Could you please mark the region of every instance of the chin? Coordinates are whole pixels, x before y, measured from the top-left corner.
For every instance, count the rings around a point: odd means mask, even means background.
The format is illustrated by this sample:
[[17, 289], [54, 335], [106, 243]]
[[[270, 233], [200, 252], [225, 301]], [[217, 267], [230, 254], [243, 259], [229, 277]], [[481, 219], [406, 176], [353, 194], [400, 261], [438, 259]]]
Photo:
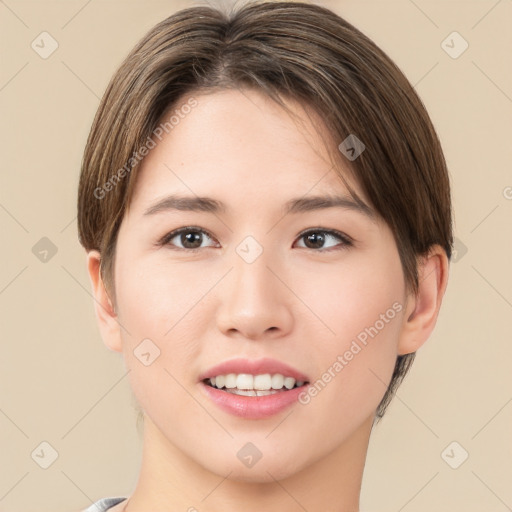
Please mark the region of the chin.
[[265, 448], [260, 458], [254, 462], [252, 460], [245, 463], [237, 455], [239, 448], [238, 445], [236, 449], [233, 453], [233, 458], [229, 457], [225, 459], [225, 452], [222, 454], [217, 454], [223, 458], [216, 463], [213, 457], [209, 459], [209, 463], [203, 463], [204, 468], [224, 478], [228, 475], [228, 479], [240, 482], [253, 483], [271, 483], [286, 479], [301, 471], [307, 465], [307, 461], [300, 457], [298, 453], [289, 453], [287, 457], [281, 452], [270, 447]]
[[233, 467], [226, 467], [227, 472], [222, 474], [223, 477], [229, 474], [228, 479], [239, 482], [243, 482], [253, 484], [266, 484], [284, 480], [294, 475], [295, 471], [289, 467], [284, 467], [283, 464], [270, 464], [264, 465], [261, 459], [256, 465], [251, 468]]

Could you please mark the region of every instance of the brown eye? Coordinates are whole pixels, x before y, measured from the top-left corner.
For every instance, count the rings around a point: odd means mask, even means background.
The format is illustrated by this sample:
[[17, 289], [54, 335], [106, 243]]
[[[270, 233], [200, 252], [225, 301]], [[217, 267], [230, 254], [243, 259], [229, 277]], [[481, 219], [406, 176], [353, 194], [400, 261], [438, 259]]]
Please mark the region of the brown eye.
[[190, 232], [184, 232], [179, 235], [180, 241], [185, 248], [196, 248], [200, 247], [202, 241], [202, 237], [201, 233], [189, 231]]
[[305, 244], [307, 247], [312, 248], [322, 248], [325, 242], [325, 235], [322, 233], [314, 233], [314, 232], [308, 234], [304, 236]]
[[188, 227], [184, 228], [181, 228], [172, 232], [165, 236], [161, 243], [163, 245], [173, 246], [178, 249], [192, 251], [200, 249], [203, 242], [207, 239], [212, 239], [212, 237], [205, 231], [199, 228]]
[[[315, 230], [311, 230], [300, 235], [299, 240], [305, 240], [305, 248], [311, 249], [324, 250], [329, 250], [338, 246], [342, 248], [352, 245], [351, 239], [339, 232], [330, 230], [322, 230], [319, 229]], [[325, 244], [334, 240], [342, 243], [335, 244], [326, 247]]]

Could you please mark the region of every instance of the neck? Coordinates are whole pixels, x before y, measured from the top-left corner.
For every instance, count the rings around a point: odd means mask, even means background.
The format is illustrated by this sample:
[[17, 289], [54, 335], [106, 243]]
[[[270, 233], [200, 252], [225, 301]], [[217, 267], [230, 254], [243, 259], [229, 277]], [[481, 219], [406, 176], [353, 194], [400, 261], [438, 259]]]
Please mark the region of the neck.
[[341, 445], [324, 457], [284, 479], [266, 478], [262, 481], [250, 482], [230, 479], [228, 475], [217, 474], [206, 469], [168, 441], [154, 423], [146, 415], [144, 425], [142, 463], [136, 488], [126, 505], [125, 512], [140, 512], [151, 510], [162, 512], [177, 510], [219, 512], [254, 512], [264, 510], [268, 512], [299, 512], [310, 511], [357, 512], [359, 508], [359, 497], [364, 466], [373, 419], [369, 418]]

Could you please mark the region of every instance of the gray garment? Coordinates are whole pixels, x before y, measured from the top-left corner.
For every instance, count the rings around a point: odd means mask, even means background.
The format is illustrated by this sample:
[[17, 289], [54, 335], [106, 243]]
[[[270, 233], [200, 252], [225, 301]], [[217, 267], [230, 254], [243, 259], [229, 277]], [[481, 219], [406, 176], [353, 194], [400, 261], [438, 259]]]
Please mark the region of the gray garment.
[[126, 497], [112, 497], [110, 498], [103, 498], [94, 503], [89, 507], [82, 512], [105, 512], [112, 507], [123, 501], [127, 499]]

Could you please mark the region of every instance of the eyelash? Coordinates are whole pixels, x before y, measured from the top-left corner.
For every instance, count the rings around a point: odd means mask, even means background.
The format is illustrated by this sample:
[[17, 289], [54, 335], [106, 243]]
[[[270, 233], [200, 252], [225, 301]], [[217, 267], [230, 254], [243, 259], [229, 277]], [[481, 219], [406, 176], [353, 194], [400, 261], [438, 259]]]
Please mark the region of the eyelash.
[[[343, 233], [336, 230], [319, 228], [314, 228], [303, 231], [298, 235], [298, 239], [302, 239], [307, 235], [313, 233], [321, 233], [338, 239], [342, 242], [341, 246], [336, 246], [325, 249], [317, 249], [305, 247], [300, 247], [303, 249], [308, 249], [317, 252], [328, 252], [334, 250], [342, 250], [347, 248], [353, 246], [353, 240]], [[184, 251], [192, 253], [202, 250], [209, 247], [187, 248], [177, 247], [170, 243], [171, 240], [182, 233], [193, 232], [206, 234], [210, 239], [215, 240], [215, 238], [207, 231], [201, 228], [192, 226], [188, 226], [173, 231], [165, 235], [158, 243], [159, 246], [172, 246], [173, 250]]]

